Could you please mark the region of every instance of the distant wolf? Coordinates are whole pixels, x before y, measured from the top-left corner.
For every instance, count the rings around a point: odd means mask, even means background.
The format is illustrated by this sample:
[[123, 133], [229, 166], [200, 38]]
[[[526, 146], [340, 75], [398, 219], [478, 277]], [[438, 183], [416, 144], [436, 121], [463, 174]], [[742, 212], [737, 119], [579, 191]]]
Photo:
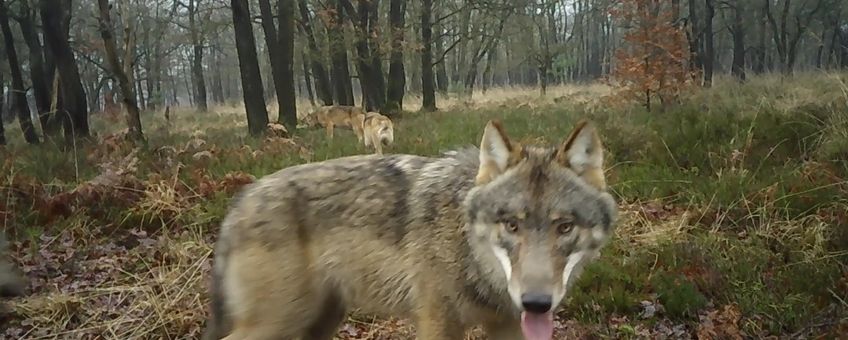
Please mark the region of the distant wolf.
[[363, 123], [365, 119], [365, 113], [361, 108], [353, 106], [347, 106], [336, 105], [332, 106], [322, 106], [315, 109], [315, 111], [308, 115], [306, 120], [309, 125], [314, 125], [318, 124], [324, 127], [328, 138], [332, 139], [334, 136], [334, 129], [336, 126], [343, 127], [348, 127], [352, 129], [360, 143], [363, 141]]
[[460, 148], [435, 158], [407, 155], [358, 155], [284, 168], [243, 188], [222, 223], [213, 261], [211, 296], [212, 314], [205, 327], [204, 339], [332, 339], [347, 312], [355, 309], [370, 315], [408, 317], [414, 320], [418, 340], [463, 339], [466, 331], [480, 324], [491, 339], [551, 340], [554, 326], [554, 314], [586, 264], [594, 260], [613, 234], [618, 205], [607, 191], [603, 168], [603, 148], [595, 127], [586, 121], [580, 122], [562, 144], [552, 147], [522, 145], [510, 140], [499, 122], [490, 120], [484, 129], [480, 147]]
[[0, 232], [0, 297], [13, 297], [25, 295], [24, 294], [26, 283], [18, 269], [5, 258], [7, 249], [7, 243], [4, 235]]
[[389, 145], [393, 142], [393, 122], [388, 117], [376, 112], [366, 112], [363, 125], [364, 139], [364, 145], [367, 147], [373, 146], [378, 155], [383, 155], [382, 148]]

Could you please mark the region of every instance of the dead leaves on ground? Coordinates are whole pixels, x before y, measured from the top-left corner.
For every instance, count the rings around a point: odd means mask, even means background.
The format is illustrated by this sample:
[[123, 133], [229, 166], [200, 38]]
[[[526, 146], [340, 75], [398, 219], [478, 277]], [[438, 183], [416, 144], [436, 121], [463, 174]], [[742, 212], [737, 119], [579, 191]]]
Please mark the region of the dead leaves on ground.
[[709, 311], [705, 314], [700, 316], [700, 323], [697, 330], [697, 339], [728, 339], [739, 340], [743, 339], [743, 335], [740, 329], [739, 324], [742, 315], [737, 305], [723, 305], [721, 308]]

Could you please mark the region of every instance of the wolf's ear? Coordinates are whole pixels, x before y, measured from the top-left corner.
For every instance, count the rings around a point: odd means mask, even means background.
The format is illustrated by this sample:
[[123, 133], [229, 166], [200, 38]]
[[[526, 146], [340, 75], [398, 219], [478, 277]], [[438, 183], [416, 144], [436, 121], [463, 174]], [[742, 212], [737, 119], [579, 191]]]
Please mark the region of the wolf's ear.
[[603, 168], [603, 162], [604, 152], [603, 147], [596, 129], [593, 124], [585, 120], [581, 120], [558, 150], [556, 157], [557, 162], [573, 170], [589, 184], [601, 190], [606, 190], [606, 186]]
[[519, 154], [520, 146], [514, 145], [510, 142], [500, 122], [496, 120], [492, 120], [486, 124], [480, 146], [480, 164], [476, 179], [476, 184], [479, 185], [487, 183], [491, 181], [496, 177], [506, 171], [509, 166], [514, 163]]

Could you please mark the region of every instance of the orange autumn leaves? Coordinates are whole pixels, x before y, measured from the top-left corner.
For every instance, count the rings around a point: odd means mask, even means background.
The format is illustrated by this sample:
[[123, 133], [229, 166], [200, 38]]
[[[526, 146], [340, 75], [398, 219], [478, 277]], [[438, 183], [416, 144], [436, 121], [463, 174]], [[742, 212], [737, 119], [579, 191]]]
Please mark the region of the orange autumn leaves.
[[619, 20], [626, 32], [623, 37], [624, 45], [615, 52], [615, 66], [610, 77], [610, 83], [617, 88], [615, 99], [641, 102], [649, 111], [657, 104], [664, 107], [675, 102], [681, 93], [693, 84], [693, 75], [691, 71], [685, 28], [679, 21], [679, 5], [670, 0], [621, 0], [617, 5], [609, 10], [610, 15]]

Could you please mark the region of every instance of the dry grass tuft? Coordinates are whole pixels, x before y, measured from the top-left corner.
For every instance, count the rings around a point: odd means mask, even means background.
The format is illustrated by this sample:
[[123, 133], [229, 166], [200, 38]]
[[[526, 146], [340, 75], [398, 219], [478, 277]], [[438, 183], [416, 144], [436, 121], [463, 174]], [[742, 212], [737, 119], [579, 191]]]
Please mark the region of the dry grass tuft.
[[54, 278], [39, 293], [23, 299], [14, 304], [14, 312], [25, 319], [19, 324], [6, 329], [2, 334], [15, 338], [38, 339], [95, 339], [105, 337], [115, 339], [150, 338], [184, 339], [197, 338], [200, 333], [200, 321], [205, 319], [206, 305], [207, 278], [210, 264], [208, 258], [212, 251], [209, 241], [201, 238], [199, 232], [186, 232], [178, 234], [164, 233], [153, 239], [142, 232], [137, 232], [136, 247], [126, 248], [114, 244], [88, 245], [102, 252], [102, 256], [93, 256], [77, 260], [75, 265], [82, 268], [69, 283], [67, 277]]

